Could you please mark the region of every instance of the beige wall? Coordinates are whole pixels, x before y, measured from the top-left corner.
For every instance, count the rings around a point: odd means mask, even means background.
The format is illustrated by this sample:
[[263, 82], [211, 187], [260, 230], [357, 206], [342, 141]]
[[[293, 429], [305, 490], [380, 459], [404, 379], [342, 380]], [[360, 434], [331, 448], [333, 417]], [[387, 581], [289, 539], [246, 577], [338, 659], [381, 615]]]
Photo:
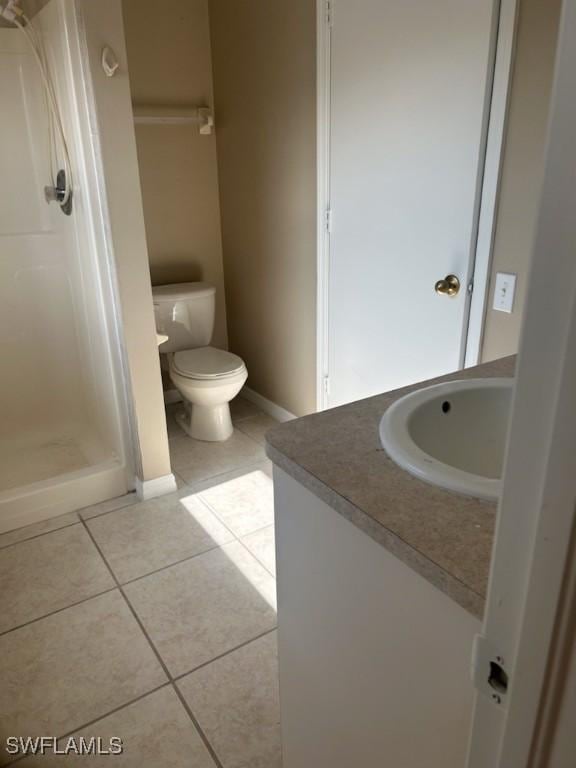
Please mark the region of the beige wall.
[[[552, 80], [560, 0], [521, 0], [517, 42], [498, 214], [495, 236], [492, 275], [486, 319], [482, 356], [485, 361], [511, 354], [517, 351], [526, 290], [533, 231], [537, 214], [543, 170], [543, 159], [548, 109]], [[491, 309], [495, 275], [498, 271], [518, 273], [517, 290], [513, 314], [505, 314]]]
[[315, 409], [316, 276], [315, 63], [315, 4], [313, 0], [209, 0], [216, 107], [218, 156], [230, 348], [245, 359], [249, 373], [248, 386], [298, 416]]
[[[217, 286], [217, 316], [213, 344], [224, 348], [227, 343], [215, 135], [202, 137], [195, 126], [138, 126], [136, 132], [152, 284], [205, 280]], [[207, 0], [172, 0], [168, 8], [155, 0], [123, 0], [124, 14], [133, 103], [141, 104], [191, 106], [212, 106], [212, 74]]]

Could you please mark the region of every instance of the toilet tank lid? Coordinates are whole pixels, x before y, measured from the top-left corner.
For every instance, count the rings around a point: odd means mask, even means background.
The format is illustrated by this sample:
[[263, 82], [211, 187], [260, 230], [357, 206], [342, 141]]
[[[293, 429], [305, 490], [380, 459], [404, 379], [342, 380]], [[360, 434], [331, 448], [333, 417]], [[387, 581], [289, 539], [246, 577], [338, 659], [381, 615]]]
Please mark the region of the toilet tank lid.
[[208, 297], [216, 293], [216, 288], [212, 284], [205, 282], [191, 282], [184, 283], [154, 286], [152, 290], [154, 302], [170, 301]]

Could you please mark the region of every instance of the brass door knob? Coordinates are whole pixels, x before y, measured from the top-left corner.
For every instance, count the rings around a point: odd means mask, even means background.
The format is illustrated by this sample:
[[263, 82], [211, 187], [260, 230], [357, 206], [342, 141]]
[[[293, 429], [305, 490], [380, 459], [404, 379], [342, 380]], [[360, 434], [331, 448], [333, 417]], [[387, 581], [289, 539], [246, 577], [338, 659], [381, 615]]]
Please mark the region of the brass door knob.
[[459, 293], [460, 287], [460, 282], [457, 276], [450, 274], [435, 283], [435, 291], [440, 295], [445, 295], [450, 297], [454, 297]]

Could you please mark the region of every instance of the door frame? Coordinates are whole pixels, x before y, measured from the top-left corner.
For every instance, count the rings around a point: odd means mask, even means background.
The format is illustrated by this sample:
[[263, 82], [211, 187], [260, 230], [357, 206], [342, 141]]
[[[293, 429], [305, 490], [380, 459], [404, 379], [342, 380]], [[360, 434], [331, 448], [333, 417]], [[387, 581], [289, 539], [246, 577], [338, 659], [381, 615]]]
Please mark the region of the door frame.
[[[473, 233], [475, 244], [471, 273], [466, 276], [467, 284], [473, 286], [464, 321], [466, 327], [460, 356], [462, 368], [476, 365], [480, 359], [487, 302], [502, 169], [503, 148], [507, 123], [510, 85], [514, 58], [519, 0], [494, 0], [493, 31], [490, 55], [490, 72], [488, 78], [482, 143], [484, 156], [477, 182], [475, 223]], [[330, 246], [331, 212], [330, 186], [331, 118], [331, 33], [333, 14], [333, 0], [316, 0], [317, 39], [317, 338], [316, 392], [317, 410], [328, 408], [329, 382], [330, 306], [329, 290], [330, 280]]]
[[[503, 696], [485, 695], [478, 686], [467, 768], [520, 768], [549, 765], [558, 719], [558, 704], [564, 690], [567, 664], [573, 654], [576, 617], [576, 478], [574, 472], [576, 449], [576, 266], [574, 259], [576, 186], [574, 178], [574, 154], [576, 130], [576, 105], [573, 98], [576, 66], [576, 0], [563, 0], [545, 160], [545, 171], [532, 255], [502, 493], [498, 515], [482, 641], [498, 659], [508, 677], [508, 689]], [[568, 765], [573, 756], [573, 737], [569, 743], [557, 742], [556, 764]], [[486, 679], [487, 666], [478, 666], [477, 683]]]

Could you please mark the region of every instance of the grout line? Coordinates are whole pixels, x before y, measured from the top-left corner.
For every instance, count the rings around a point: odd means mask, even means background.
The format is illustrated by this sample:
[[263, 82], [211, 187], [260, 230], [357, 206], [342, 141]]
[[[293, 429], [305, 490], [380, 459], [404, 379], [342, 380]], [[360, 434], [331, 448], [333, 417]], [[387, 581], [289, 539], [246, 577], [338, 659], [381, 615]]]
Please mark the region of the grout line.
[[276, 583], [276, 573], [273, 572], [248, 548], [243, 539], [270, 527], [275, 527], [274, 517], [271, 522], [242, 536], [238, 535], [220, 516], [216, 509], [210, 505], [210, 503], [201, 496], [202, 492], [198, 492], [196, 495], [197, 500], [205, 506], [219, 521], [229, 532], [234, 538], [248, 553], [251, 557], [255, 559], [274, 580]]
[[[237, 428], [245, 435], [252, 438], [256, 442], [265, 448], [266, 442], [265, 436], [264, 435], [261, 440], [251, 435], [242, 428], [240, 423]], [[274, 422], [268, 429], [272, 429], [276, 426], [280, 426], [278, 425], [282, 424], [272, 417], [268, 417]], [[245, 419], [242, 421], [248, 421], [257, 417], [249, 417], [249, 419]]]
[[[61, 739], [87, 728], [99, 721], [128, 707], [146, 697], [167, 686], [171, 686], [200, 736], [217, 768], [224, 768], [196, 717], [175, 682], [193, 673], [276, 631], [276, 626], [185, 672], [174, 679], [123, 589], [124, 584], [130, 584], [181, 563], [225, 546], [216, 544], [208, 549], [121, 584], [89, 528], [89, 521], [125, 509], [130, 506], [137, 506], [138, 503], [129, 503], [85, 519], [77, 511], [78, 519], [70, 524], [5, 546], [1, 550], [75, 525], [82, 524], [111, 576], [115, 586], [0, 633], [0, 637], [106, 594], [118, 591], [121, 595], [168, 679], [160, 685], [82, 725], [57, 738]], [[197, 495], [200, 503], [214, 515], [232, 536], [232, 541], [227, 543], [239, 542], [254, 559], [269, 573], [268, 569], [245, 545], [241, 538], [224, 522], [206, 501], [199, 496], [203, 491], [194, 491], [194, 486], [186, 484], [185, 488], [178, 490], [183, 491], [189, 490]], [[200, 485], [220, 477], [234, 475], [241, 470], [262, 465], [262, 460], [245, 465], [240, 465], [232, 469], [198, 482], [196, 486]], [[9, 763], [13, 764], [25, 759], [24, 755]], [[269, 524], [250, 533], [255, 533], [273, 524]]]
[[232, 420], [233, 426], [235, 426], [244, 422], [250, 419], [256, 418], [262, 415], [264, 415], [263, 412], [252, 414], [238, 418], [233, 418]]
[[58, 739], [62, 739], [91, 726], [100, 721], [127, 708], [161, 690], [170, 687], [170, 682], [165, 682], [117, 707], [71, 731], [59, 736]]
[[[244, 543], [241, 537], [232, 530], [219, 516], [215, 509], [212, 508], [209, 503], [199, 496], [195, 499], [211, 513], [228, 532], [232, 539], [221, 544], [212, 539], [214, 545], [193, 554], [186, 556], [155, 569], [124, 581], [117, 577], [115, 573], [112, 575], [119, 587], [127, 586], [154, 575], [158, 574], [175, 566], [189, 561], [213, 551], [224, 547], [235, 542], [240, 543], [249, 554], [275, 579], [275, 576], [249, 548]], [[275, 526], [273, 522], [267, 524], [244, 535], [246, 537], [259, 532], [267, 528]], [[90, 520], [80, 521], [85, 523], [89, 528]], [[104, 556], [98, 545], [99, 554], [104, 558]], [[94, 542], [94, 536], [90, 530], [90, 536]], [[106, 562], [109, 570], [111, 570], [111, 566]]]
[[[59, 527], [44, 531], [35, 535], [24, 538], [9, 544], [1, 544], [1, 536], [7, 536], [12, 533], [26, 528], [29, 526], [23, 526], [4, 533], [0, 535], [0, 551], [59, 531], [81, 523], [85, 520], [92, 520], [128, 507], [129, 506], [136, 506], [139, 502], [131, 499], [125, 503], [113, 509], [104, 511], [93, 515], [88, 518], [84, 518], [81, 513], [89, 507], [73, 511], [77, 519]], [[41, 523], [33, 523], [30, 525], [37, 525]]]
[[214, 542], [214, 546], [210, 546], [209, 548], [185, 557], [175, 561], [156, 569], [125, 581], [120, 581], [118, 578], [118, 583], [123, 587], [132, 584], [148, 577], [169, 569], [172, 567], [189, 561], [208, 553], [227, 545], [233, 543], [233, 540], [221, 545]]
[[116, 585], [99, 592], [48, 613], [30, 620], [5, 631], [0, 632], [0, 637], [3, 637], [11, 633], [36, 623], [65, 611], [83, 604], [93, 599], [112, 592], [116, 590]]
[[[62, 740], [93, 726], [100, 721], [121, 711], [127, 708], [149, 696], [165, 688], [172, 687], [170, 682], [165, 682], [146, 692], [107, 712], [92, 720], [82, 724], [70, 731], [56, 737], [58, 741]], [[21, 755], [6, 765], [12, 765], [19, 762], [30, 755]]]
[[[234, 428], [239, 424], [248, 420], [260, 417], [266, 414], [262, 411], [258, 410], [258, 412], [254, 413], [241, 417], [232, 417], [232, 422]], [[169, 434], [168, 438], [169, 442], [182, 437], [186, 437], [191, 438], [179, 426], [177, 434]], [[175, 424], [178, 424], [177, 420]], [[282, 422], [278, 422], [279, 425]]]
[[[225, 521], [214, 507], [205, 499], [201, 495], [202, 491], [197, 494], [197, 500], [201, 502], [236, 539], [239, 542], [243, 544], [242, 539], [265, 529], [271, 526], [274, 526], [274, 520], [254, 530], [242, 535], [237, 534]], [[253, 553], [249, 553], [254, 557]]]
[[[236, 542], [240, 543], [259, 564], [275, 579], [275, 576], [254, 553], [249, 550], [241, 539], [223, 523], [222, 524], [234, 538], [222, 545], [216, 544], [210, 548], [173, 562], [155, 570], [141, 575], [122, 583], [113, 573], [114, 586], [94, 594], [63, 607], [42, 615], [4, 631], [0, 631], [0, 637], [6, 635], [69, 609], [80, 605], [102, 595], [107, 594], [121, 588], [132, 584], [180, 564], [196, 558], [232, 543]], [[111, 572], [111, 568], [105, 559], [98, 545], [96, 545], [99, 553], [106, 565], [109, 572]], [[271, 524], [252, 532], [256, 533], [272, 525]], [[73, 525], [90, 522], [90, 521], [79, 521]], [[90, 538], [94, 544], [94, 537], [90, 533]], [[188, 674], [195, 669], [184, 674]]]
[[250, 639], [243, 642], [211, 659], [198, 665], [187, 671], [173, 678], [172, 682], [176, 683], [204, 668], [209, 666], [215, 662], [220, 660], [253, 643], [277, 631], [278, 627], [274, 626], [273, 628], [269, 629]]
[[168, 669], [155, 646], [150, 639], [138, 615], [125, 594], [122, 586], [116, 576], [112, 568], [85, 522], [83, 520], [87, 532], [114, 581], [129, 609], [152, 648], [162, 668], [166, 675], [168, 680], [172, 679]]
[[[185, 480], [181, 473], [176, 472], [185, 483], [187, 488], [194, 493], [198, 494], [209, 490], [214, 486], [209, 486], [205, 488], [199, 489], [199, 487], [205, 484], [222, 478], [227, 477], [231, 480], [237, 479], [243, 476], [242, 470], [261, 468], [263, 464], [270, 461], [265, 454], [262, 458], [251, 461], [245, 464], [241, 463], [225, 471], [197, 480], [190, 482]], [[261, 448], [260, 444], [253, 441]], [[186, 490], [183, 488], [178, 491]], [[173, 473], [176, 470], [172, 469]]]
[[[59, 527], [30, 536], [8, 544], [0, 544], [0, 551], [37, 539], [42, 537], [77, 525], [81, 522], [80, 517], [78, 519]], [[8, 535], [14, 531], [9, 531], [1, 535]], [[13, 530], [15, 531], [22, 530], [22, 528]], [[27, 526], [22, 527], [26, 528]]]
[[116, 584], [127, 606], [141, 630], [155, 656], [178, 697], [181, 701], [204, 743], [206, 748], [216, 764], [217, 768], [223, 768], [223, 767], [206, 736], [189, 709], [185, 703], [181, 694], [174, 683], [172, 676], [168, 668], [158, 650], [149, 635], [142, 621], [129, 600], [102, 551], [84, 521], [83, 522], [87, 531]]
[[91, 515], [85, 518], [82, 513], [86, 508], [76, 511], [79, 517], [81, 522], [99, 518], [106, 515], [125, 509], [128, 507], [135, 506], [142, 502], [138, 501], [134, 491], [131, 499], [124, 504], [124, 503], [112, 509], [103, 511], [99, 513]]
[[199, 722], [188, 703], [176, 684], [172, 682], [172, 687], [186, 712], [202, 739], [209, 753], [217, 768], [224, 768], [224, 767], [218, 756], [207, 737]]
[[[196, 443], [197, 441], [192, 438], [188, 435], [184, 433], [184, 434], [177, 436], [178, 437], [169, 438], [168, 443], [179, 443], [186, 440], [188, 441], [192, 440]], [[239, 429], [233, 424], [234, 431], [240, 431], [243, 437], [247, 438], [261, 449], [262, 444]]]
[[[233, 425], [242, 423], [250, 419], [260, 418], [260, 417], [269, 415], [262, 411], [257, 408], [257, 412], [238, 418], [232, 418]], [[274, 417], [269, 417], [272, 418]]]
[[275, 582], [277, 581], [275, 572], [268, 568], [264, 562], [253, 552], [249, 548], [244, 541], [243, 538], [247, 538], [254, 534], [258, 533], [268, 528], [275, 528], [274, 522], [249, 534], [246, 534], [246, 536], [238, 539], [239, 542], [260, 565], [271, 575]]

